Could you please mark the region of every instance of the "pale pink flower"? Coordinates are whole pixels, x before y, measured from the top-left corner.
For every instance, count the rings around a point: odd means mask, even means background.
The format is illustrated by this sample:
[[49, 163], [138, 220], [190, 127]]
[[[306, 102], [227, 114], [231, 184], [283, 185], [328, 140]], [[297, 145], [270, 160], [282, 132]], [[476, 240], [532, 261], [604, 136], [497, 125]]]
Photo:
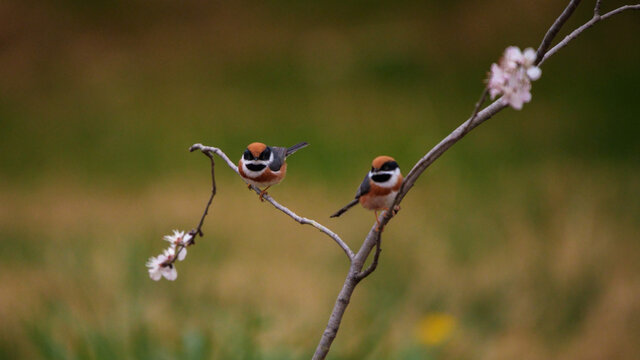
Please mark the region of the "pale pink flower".
[[507, 81], [508, 77], [501, 67], [494, 63], [491, 66], [491, 70], [489, 75], [488, 84], [488, 88], [492, 99], [503, 92], [503, 86]]
[[505, 51], [502, 59], [501, 60], [501, 66], [507, 69], [513, 69], [517, 68], [518, 64], [523, 63], [525, 58], [523, 54], [519, 48], [514, 46], [509, 46]]
[[186, 257], [187, 251], [186, 247], [190, 244], [192, 237], [188, 232], [186, 235], [184, 231], [173, 230], [173, 235], [167, 235], [162, 238], [169, 242], [171, 247], [175, 250], [179, 245], [183, 246], [180, 251], [178, 255], [178, 260], [181, 261]]
[[541, 74], [541, 70], [539, 67], [535, 66], [534, 66], [527, 69], [527, 75], [531, 81], [534, 81], [540, 78]]
[[518, 110], [522, 108], [523, 104], [531, 101], [531, 82], [540, 78], [541, 74], [540, 68], [534, 65], [536, 58], [536, 52], [531, 48], [526, 48], [523, 53], [518, 47], [510, 46], [505, 51], [498, 64], [495, 63], [491, 65], [491, 69], [487, 83], [490, 95], [492, 99], [501, 94], [503, 101], [507, 102], [510, 106]]
[[153, 257], [149, 258], [146, 264], [148, 268], [149, 275], [151, 279], [155, 281], [159, 281], [162, 275], [162, 265], [165, 260], [164, 255], [160, 255], [157, 257]]
[[146, 264], [148, 268], [149, 275], [151, 279], [155, 281], [159, 281], [164, 276], [167, 280], [174, 281], [177, 277], [177, 270], [173, 264], [168, 264], [173, 258], [175, 255], [175, 250], [172, 246], [156, 257], [150, 257]]

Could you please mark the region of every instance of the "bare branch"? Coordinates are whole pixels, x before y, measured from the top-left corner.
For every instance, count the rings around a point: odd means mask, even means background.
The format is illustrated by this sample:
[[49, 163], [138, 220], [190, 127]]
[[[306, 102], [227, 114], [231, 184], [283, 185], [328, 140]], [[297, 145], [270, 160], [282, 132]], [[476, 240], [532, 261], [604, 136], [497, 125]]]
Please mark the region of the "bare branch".
[[[447, 150], [458, 141], [463, 138], [466, 134], [485, 121], [489, 119], [494, 115], [508, 106], [508, 104], [499, 98], [477, 114], [475, 119], [470, 118], [462, 124], [446, 137], [442, 140], [416, 163], [405, 179], [401, 188], [398, 194], [394, 205], [398, 205], [407, 193], [413, 186], [418, 177], [436, 160]], [[384, 226], [393, 215], [392, 212], [385, 212], [381, 225]]]
[[352, 263], [351, 267], [335, 303], [327, 325], [312, 358], [314, 360], [319, 360], [324, 359], [329, 351], [333, 341], [337, 335], [344, 313], [349, 303], [354, 290], [359, 281], [357, 277], [359, 270], [356, 269], [353, 263]]
[[545, 35], [537, 51], [536, 56], [536, 60], [535, 65], [538, 65], [550, 46], [553, 40], [564, 24], [569, 18], [582, 0], [571, 0], [565, 9], [549, 29]]
[[595, 16], [599, 17], [600, 15], [601, 0], [596, 0], [596, 3], [594, 9], [594, 16]]
[[361, 247], [352, 260], [350, 268], [341, 290], [337, 298], [335, 303], [327, 325], [313, 356], [314, 360], [324, 359], [328, 353], [332, 343], [337, 335], [344, 313], [350, 301], [353, 292], [360, 279], [358, 277], [371, 250], [377, 241], [379, 234], [376, 223], [371, 228]]
[[359, 281], [365, 278], [373, 272], [377, 267], [381, 250], [381, 241], [382, 241], [380, 232], [378, 235], [376, 241], [376, 252], [374, 253], [374, 257], [371, 263], [368, 268], [364, 270], [357, 274], [357, 277], [358, 281]]
[[[375, 229], [379, 227], [374, 224], [367, 235], [360, 248], [353, 258], [351, 267], [336, 301], [328, 323], [313, 356], [314, 360], [325, 359], [337, 334], [342, 318], [356, 285], [361, 280], [376, 269], [380, 252], [380, 233]], [[500, 98], [493, 102], [482, 110], [478, 111], [487, 96], [486, 87], [471, 116], [433, 148], [416, 163], [407, 176], [391, 208], [399, 205], [402, 200], [413, 186], [420, 175], [447, 150], [472, 130], [508, 106], [508, 104]], [[590, 27], [597, 22], [627, 10], [640, 10], [640, 4], [623, 6], [604, 15], [598, 17], [599, 7], [599, 0], [596, 5], [594, 18], [574, 31], [557, 45], [547, 52], [550, 45], [562, 26], [571, 15], [581, 0], [571, 0], [569, 4], [547, 32], [537, 52], [537, 64], [542, 64], [546, 59], [554, 54], [583, 31]], [[393, 211], [387, 211], [383, 215], [379, 225], [381, 229], [396, 215]], [[366, 259], [375, 246], [378, 246], [372, 263], [366, 270], [362, 271]]]
[[[361, 247], [353, 259], [351, 267], [336, 301], [328, 323], [312, 359], [325, 359], [332, 343], [336, 336], [344, 313], [357, 283], [376, 269], [380, 250], [377, 251], [371, 266], [363, 272], [364, 263], [374, 247], [378, 243], [380, 234], [377, 230], [378, 226], [374, 224], [370, 230]], [[477, 114], [471, 117], [444, 139], [416, 163], [405, 179], [392, 208], [399, 204], [418, 178], [426, 169], [432, 163], [449, 148], [470, 131], [507, 106], [507, 104], [498, 99]], [[394, 215], [394, 211], [385, 211], [379, 225], [382, 230]]]
[[202, 152], [211, 159], [211, 168], [212, 188], [210, 197], [206, 206], [204, 212], [196, 229], [193, 230], [189, 233], [193, 233], [191, 238], [195, 238], [195, 234], [199, 234], [201, 238], [204, 235], [201, 229], [203, 225], [205, 217], [208, 213], [208, 210], [211, 204], [216, 193], [215, 170], [215, 164], [214, 160], [213, 155], [207, 152]]
[[[329, 229], [316, 221], [305, 217], [301, 217], [286, 207], [280, 204], [269, 195], [267, 193], [263, 198], [277, 209], [281, 211], [299, 223], [310, 225], [314, 227], [334, 240], [343, 250], [351, 262], [354, 256], [354, 253], [349, 247], [339, 236]], [[203, 145], [198, 143], [191, 146], [189, 150], [191, 151], [200, 150], [208, 156], [215, 153], [217, 155], [227, 162], [228, 166], [238, 174], [238, 168], [228, 157], [224, 152], [217, 148]], [[260, 189], [252, 185], [252, 189], [258, 194], [260, 194]]]
[[481, 95], [479, 100], [476, 103], [473, 111], [470, 118], [465, 122], [467, 129], [475, 119], [482, 105], [486, 100], [487, 97], [489, 93], [489, 91], [488, 87], [485, 87]]
[[[330, 230], [326, 227], [314, 220], [299, 216], [292, 211], [277, 202], [269, 195], [265, 195], [264, 199], [271, 203], [274, 207], [286, 214], [301, 224], [305, 224], [310, 225], [314, 227], [327, 235], [333, 239], [343, 250], [348, 257], [350, 261], [353, 259], [354, 255], [353, 251], [349, 247], [339, 236]], [[259, 193], [259, 190], [254, 189], [255, 191]]]
[[604, 15], [602, 15], [600, 20], [603, 20], [627, 10], [640, 10], [640, 4], [634, 4], [632, 5], [626, 5], [618, 8], [609, 12]]
[[187, 235], [189, 235], [189, 240], [185, 242], [182, 242], [176, 247], [174, 256], [166, 261], [162, 265], [163, 267], [170, 266], [178, 259], [180, 254], [182, 250], [191, 245], [195, 245], [195, 237], [198, 235], [203, 236], [202, 227], [209, 208], [216, 194], [215, 169], [215, 164], [213, 156], [209, 153], [203, 151], [204, 154], [210, 158], [211, 164], [211, 173], [212, 187], [211, 194], [207, 203], [204, 211], [198, 224], [196, 228], [188, 232]]
[[540, 65], [545, 62], [548, 58], [567, 45], [571, 41], [579, 36], [583, 32], [602, 20], [604, 20], [610, 17], [623, 12], [627, 10], [640, 10], [640, 4], [633, 5], [626, 5], [618, 8], [607, 13], [603, 15], [596, 15], [586, 23], [576, 29], [568, 35], [561, 41], [547, 52], [545, 53], [543, 58], [539, 62]]
[[196, 150], [200, 150], [203, 152], [214, 153], [227, 162], [228, 166], [234, 170], [237, 174], [238, 170], [237, 167], [234, 162], [231, 161], [226, 154], [219, 149], [214, 147], [206, 146], [203, 145], [199, 143], [196, 143], [189, 148], [189, 151], [192, 152]]
[[[339, 328], [342, 317], [357, 283], [376, 269], [380, 252], [380, 247], [376, 251], [372, 264], [366, 270], [362, 271], [365, 262], [372, 250], [380, 242], [380, 235], [377, 230], [378, 226], [374, 224], [370, 230], [361, 247], [353, 259], [351, 268], [336, 302], [328, 323], [312, 359], [324, 359], [327, 354]], [[474, 120], [472, 116], [438, 144], [421, 159], [416, 164], [407, 176], [396, 198], [395, 203], [391, 208], [400, 203], [417, 179], [438, 157], [470, 131], [506, 107], [507, 104], [498, 99], [477, 114]], [[381, 218], [379, 227], [383, 229], [394, 215], [394, 211], [385, 211]]]

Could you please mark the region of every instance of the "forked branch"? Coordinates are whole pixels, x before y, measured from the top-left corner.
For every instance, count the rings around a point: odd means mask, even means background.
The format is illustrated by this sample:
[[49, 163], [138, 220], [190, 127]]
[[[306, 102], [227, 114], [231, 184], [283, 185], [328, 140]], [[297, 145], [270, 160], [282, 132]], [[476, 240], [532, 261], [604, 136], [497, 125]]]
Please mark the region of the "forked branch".
[[[374, 225], [366, 237], [360, 249], [356, 254], [351, 267], [336, 301], [328, 323], [313, 356], [314, 360], [324, 359], [330, 350], [331, 345], [337, 334], [341, 320], [355, 287], [360, 280], [376, 269], [380, 252], [380, 244], [381, 238]], [[479, 110], [487, 95], [487, 89], [485, 88], [470, 117], [428, 152], [416, 163], [407, 176], [391, 208], [399, 205], [402, 200], [425, 170], [447, 150], [472, 130], [508, 106], [507, 102], [500, 98], [495, 101], [480, 111]], [[600, 0], [597, 0], [594, 10], [594, 17], [588, 22], [575, 30], [550, 50], [547, 51], [563, 25], [573, 13], [581, 0], [572, 0], [546, 33], [536, 53], [536, 64], [541, 64], [548, 58], [554, 54], [587, 29], [599, 21], [627, 10], [638, 10], [640, 5], [627, 5], [600, 16]], [[380, 229], [385, 226], [395, 214], [389, 210], [381, 214]], [[377, 249], [371, 264], [366, 270], [362, 271], [364, 263], [376, 244]]]
[[566, 46], [569, 42], [576, 38], [586, 30], [601, 21], [623, 12], [629, 10], [640, 10], [640, 4], [628, 5], [622, 6], [604, 14], [605, 15], [600, 15], [600, 1], [597, 1], [594, 11], [593, 17], [587, 22], [573, 31], [557, 44], [543, 55], [543, 57], [538, 56], [539, 63], [540, 65], [559, 50]]

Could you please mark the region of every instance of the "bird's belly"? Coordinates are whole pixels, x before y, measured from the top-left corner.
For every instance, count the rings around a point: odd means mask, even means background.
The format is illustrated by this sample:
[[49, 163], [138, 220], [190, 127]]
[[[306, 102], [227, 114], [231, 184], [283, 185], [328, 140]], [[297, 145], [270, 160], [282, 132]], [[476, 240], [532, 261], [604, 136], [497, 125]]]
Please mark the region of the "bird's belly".
[[269, 186], [274, 185], [280, 182], [284, 178], [286, 171], [286, 163], [280, 170], [276, 172], [272, 171], [268, 168], [261, 172], [257, 174], [253, 174], [243, 169], [239, 172], [240, 176], [248, 183], [252, 185], [260, 188]]
[[397, 195], [397, 191], [392, 191], [385, 195], [375, 195], [367, 194], [361, 197], [360, 202], [363, 207], [370, 210], [375, 210], [388, 209], [392, 205], [396, 195]]
[[261, 181], [252, 179], [248, 177], [243, 177], [247, 183], [260, 188], [274, 185], [280, 182], [282, 178], [276, 178], [269, 180]]

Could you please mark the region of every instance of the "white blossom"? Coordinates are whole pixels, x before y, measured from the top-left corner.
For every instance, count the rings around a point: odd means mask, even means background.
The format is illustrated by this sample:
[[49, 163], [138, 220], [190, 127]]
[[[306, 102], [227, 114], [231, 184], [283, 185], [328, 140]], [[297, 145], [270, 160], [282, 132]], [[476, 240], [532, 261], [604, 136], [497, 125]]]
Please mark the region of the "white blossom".
[[541, 70], [539, 67], [535, 66], [528, 69], [527, 70], [527, 75], [530, 79], [530, 80], [534, 81], [540, 78], [541, 74]]
[[163, 255], [159, 255], [158, 257], [153, 257], [149, 258], [146, 264], [148, 268], [149, 275], [152, 280], [156, 281], [160, 280], [160, 279], [162, 275], [162, 264], [166, 259], [163, 258]]
[[524, 103], [531, 101], [531, 82], [540, 78], [541, 74], [540, 68], [534, 65], [536, 58], [536, 52], [531, 48], [526, 48], [523, 53], [518, 47], [510, 46], [505, 51], [498, 65], [495, 63], [491, 65], [491, 69], [487, 83], [490, 95], [492, 99], [501, 94], [504, 96], [501, 98], [514, 108], [520, 110]]
[[157, 257], [150, 257], [146, 264], [148, 268], [149, 275], [151, 279], [155, 281], [159, 281], [164, 276], [167, 280], [174, 281], [177, 277], [177, 270], [173, 264], [164, 265], [168, 262], [172, 260], [175, 255], [175, 251], [174, 247], [170, 247]]
[[174, 250], [179, 246], [182, 245], [182, 247], [178, 255], [178, 261], [183, 261], [187, 254], [186, 246], [190, 243], [192, 237], [188, 232], [186, 235], [184, 231], [173, 230], [173, 235], [167, 235], [162, 238], [169, 242]]
[[532, 48], [528, 48], [523, 52], [523, 56], [524, 60], [523, 62], [526, 67], [529, 67], [534, 66], [534, 63], [536, 59], [536, 53], [534, 49]]

